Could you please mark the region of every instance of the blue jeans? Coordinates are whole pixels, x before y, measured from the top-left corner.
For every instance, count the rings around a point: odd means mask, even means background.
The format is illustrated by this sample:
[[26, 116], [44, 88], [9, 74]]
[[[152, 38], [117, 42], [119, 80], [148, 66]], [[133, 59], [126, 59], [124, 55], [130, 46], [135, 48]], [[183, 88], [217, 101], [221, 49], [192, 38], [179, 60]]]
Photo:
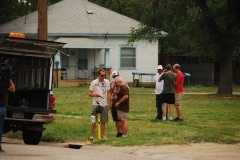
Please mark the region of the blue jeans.
[[1, 146], [2, 140], [3, 128], [4, 122], [6, 115], [6, 108], [4, 107], [0, 107], [0, 151], [2, 149]]

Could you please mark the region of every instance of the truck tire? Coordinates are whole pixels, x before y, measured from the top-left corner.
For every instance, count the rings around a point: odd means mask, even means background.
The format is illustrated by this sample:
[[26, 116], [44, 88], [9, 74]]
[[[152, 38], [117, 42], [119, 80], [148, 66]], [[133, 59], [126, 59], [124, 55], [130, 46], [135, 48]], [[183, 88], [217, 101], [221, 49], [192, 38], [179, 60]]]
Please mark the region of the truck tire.
[[37, 131], [27, 130], [23, 130], [22, 134], [24, 143], [27, 144], [32, 145], [36, 145], [41, 141], [42, 133], [44, 131]]

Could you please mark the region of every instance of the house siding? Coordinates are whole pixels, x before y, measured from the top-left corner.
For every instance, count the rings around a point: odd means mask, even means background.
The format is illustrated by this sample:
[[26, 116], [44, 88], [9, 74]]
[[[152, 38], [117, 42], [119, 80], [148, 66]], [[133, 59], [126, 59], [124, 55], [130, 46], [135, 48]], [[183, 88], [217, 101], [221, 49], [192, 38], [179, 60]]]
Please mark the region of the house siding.
[[[110, 40], [106, 43], [112, 43], [110, 44], [117, 47], [110, 49], [110, 66], [108, 66], [114, 70], [118, 70], [123, 79], [128, 82], [132, 82], [133, 81], [132, 72], [138, 72], [155, 73], [158, 61], [158, 43], [150, 44], [145, 40], [141, 40], [134, 44], [136, 48], [136, 68], [132, 69], [126, 69], [120, 68], [120, 49], [121, 45], [126, 44], [126, 38], [122, 38], [121, 40], [119, 39], [108, 39]], [[142, 76], [142, 81], [146, 82], [150, 82], [151, 78], [147, 76]]]

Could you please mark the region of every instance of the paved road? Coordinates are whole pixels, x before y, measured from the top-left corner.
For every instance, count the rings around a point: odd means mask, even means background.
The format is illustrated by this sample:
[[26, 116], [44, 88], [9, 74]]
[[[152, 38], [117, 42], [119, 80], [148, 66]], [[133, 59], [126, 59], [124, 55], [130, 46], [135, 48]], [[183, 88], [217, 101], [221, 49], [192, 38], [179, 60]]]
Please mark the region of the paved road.
[[22, 140], [3, 138], [4, 142], [2, 145], [6, 153], [0, 153], [0, 160], [65, 160], [156, 160], [160, 159], [163, 160], [167, 159], [174, 160], [176, 159], [181, 160], [210, 160], [240, 160], [240, 144], [232, 145], [222, 145], [210, 143], [205, 143], [185, 145], [180, 146], [178, 145], [156, 146], [147, 146], [125, 147], [119, 147], [91, 145], [86, 145], [83, 143], [75, 143], [83, 146], [79, 149], [74, 149], [68, 148], [69, 144], [67, 143], [46, 143], [42, 142], [38, 145], [27, 145], [23, 144]]

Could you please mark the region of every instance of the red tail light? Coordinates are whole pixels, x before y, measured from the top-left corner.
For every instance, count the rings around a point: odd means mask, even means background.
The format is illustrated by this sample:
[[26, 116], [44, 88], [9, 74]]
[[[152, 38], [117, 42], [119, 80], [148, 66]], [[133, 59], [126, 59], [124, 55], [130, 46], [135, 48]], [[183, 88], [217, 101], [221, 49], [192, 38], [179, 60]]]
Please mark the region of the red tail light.
[[53, 115], [42, 115], [42, 118], [45, 119], [52, 119], [53, 117]]
[[50, 94], [50, 95], [49, 99], [50, 97], [49, 104], [49, 108], [52, 109], [55, 107], [55, 96], [52, 94]]

